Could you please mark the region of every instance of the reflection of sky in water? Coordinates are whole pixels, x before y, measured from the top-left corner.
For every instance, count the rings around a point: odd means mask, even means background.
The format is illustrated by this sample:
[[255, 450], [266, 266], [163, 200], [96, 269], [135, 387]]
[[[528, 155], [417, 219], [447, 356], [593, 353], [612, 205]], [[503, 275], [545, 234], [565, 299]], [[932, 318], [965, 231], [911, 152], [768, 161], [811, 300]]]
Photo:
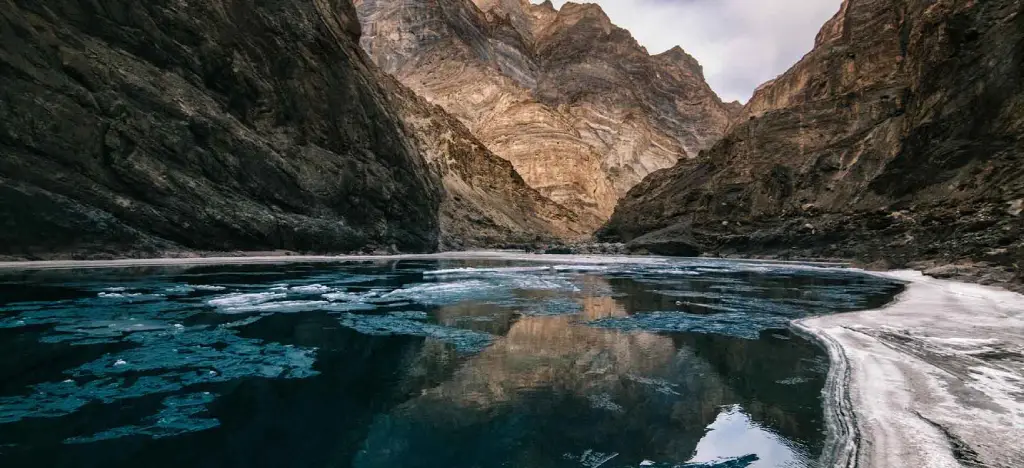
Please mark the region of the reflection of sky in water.
[[[0, 276], [0, 436], [0, 458], [56, 464], [82, 455], [106, 466], [133, 466], [131, 460], [161, 459], [171, 466], [194, 462], [175, 445], [206, 446], [208, 460], [242, 456], [230, 447], [246, 442], [251, 463], [266, 461], [276, 446], [263, 446], [260, 432], [294, 416], [290, 431], [305, 451], [288, 459], [301, 465], [410, 466], [720, 466], [806, 466], [822, 443], [819, 394], [827, 367], [821, 350], [785, 330], [789, 320], [807, 315], [862, 309], [883, 304], [899, 287], [871, 277], [843, 271], [688, 260], [662, 265], [533, 265], [489, 261], [437, 261], [320, 265], [278, 265], [11, 273]], [[79, 451], [124, 439], [139, 458], [104, 459], [120, 450]]]
[[707, 435], [701, 439], [696, 448], [695, 455], [689, 462], [696, 463], [708, 463], [741, 457], [753, 453], [759, 458], [748, 466], [754, 468], [810, 466], [810, 462], [805, 455], [794, 449], [788, 442], [771, 431], [762, 427], [745, 414], [737, 404], [723, 409], [707, 430]]

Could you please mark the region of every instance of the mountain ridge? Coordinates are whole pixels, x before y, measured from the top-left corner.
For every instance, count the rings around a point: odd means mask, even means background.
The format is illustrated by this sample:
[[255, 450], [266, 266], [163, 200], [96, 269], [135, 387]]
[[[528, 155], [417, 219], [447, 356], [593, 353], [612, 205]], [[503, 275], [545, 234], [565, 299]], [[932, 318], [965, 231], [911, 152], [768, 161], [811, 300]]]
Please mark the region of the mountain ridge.
[[665, 57], [651, 56], [626, 30], [616, 27], [598, 5], [567, 3], [557, 10], [550, 4], [535, 5], [521, 0], [440, 0], [360, 0], [355, 3], [365, 32], [361, 43], [377, 64], [422, 96], [458, 117], [492, 152], [511, 162], [527, 183], [546, 196], [580, 214], [586, 225], [594, 229], [606, 220], [619, 197], [651, 171], [670, 166], [681, 157], [690, 157], [719, 137], [737, 109], [722, 102], [691, 65], [683, 68]]

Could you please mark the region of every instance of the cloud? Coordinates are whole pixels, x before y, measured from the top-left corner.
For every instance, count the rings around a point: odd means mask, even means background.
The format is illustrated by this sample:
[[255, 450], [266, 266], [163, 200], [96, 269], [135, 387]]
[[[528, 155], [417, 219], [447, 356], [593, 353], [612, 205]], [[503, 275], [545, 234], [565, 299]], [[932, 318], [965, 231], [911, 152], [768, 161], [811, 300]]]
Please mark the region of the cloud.
[[[678, 44], [703, 64], [707, 81], [723, 99], [746, 101], [758, 85], [783, 73], [812, 48], [815, 36], [823, 24], [839, 10], [841, 0], [592, 0], [588, 2], [600, 4], [614, 23], [630, 31], [636, 39], [652, 53], [660, 53]], [[555, 7], [561, 7], [567, 0], [554, 0]]]

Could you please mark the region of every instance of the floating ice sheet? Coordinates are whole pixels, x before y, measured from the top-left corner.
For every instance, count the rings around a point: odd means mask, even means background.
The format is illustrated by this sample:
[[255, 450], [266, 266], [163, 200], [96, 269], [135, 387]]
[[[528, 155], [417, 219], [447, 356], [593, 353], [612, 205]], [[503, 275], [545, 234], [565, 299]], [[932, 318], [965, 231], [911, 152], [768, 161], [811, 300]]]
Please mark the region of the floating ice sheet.
[[207, 300], [207, 304], [216, 307], [229, 308], [250, 307], [277, 299], [288, 297], [286, 293], [276, 292], [261, 292], [259, 293], [233, 293]]
[[783, 317], [764, 315], [753, 315], [742, 312], [734, 312], [703, 315], [672, 311], [647, 313], [621, 318], [607, 318], [589, 322], [589, 326], [630, 331], [683, 332], [711, 333], [753, 340], [758, 339], [761, 331], [772, 328], [786, 328], [789, 320]]
[[221, 423], [216, 419], [199, 416], [207, 412], [206, 405], [212, 402], [216, 396], [206, 392], [192, 394], [171, 396], [164, 399], [163, 404], [164, 408], [154, 415], [145, 419], [142, 424], [123, 426], [97, 433], [91, 436], [69, 438], [64, 443], [87, 443], [124, 437], [141, 435], [159, 438], [181, 435], [185, 433], [201, 431], [218, 427]]
[[453, 345], [458, 351], [468, 353], [481, 351], [489, 345], [494, 338], [489, 334], [423, 322], [418, 319], [404, 318], [400, 316], [388, 315], [375, 315], [345, 314], [339, 319], [342, 325], [364, 334], [373, 335], [399, 335], [420, 336], [434, 338]]
[[196, 327], [184, 329], [172, 326], [172, 329], [134, 333], [123, 339], [136, 347], [107, 355], [66, 372], [71, 378], [58, 382], [36, 384], [26, 396], [0, 397], [0, 424], [33, 417], [58, 417], [72, 413], [88, 403], [108, 403], [154, 394], [178, 391], [194, 385], [254, 377], [275, 378], [304, 378], [319, 374], [312, 369], [315, 358], [314, 350], [240, 337], [229, 329], [218, 327]]

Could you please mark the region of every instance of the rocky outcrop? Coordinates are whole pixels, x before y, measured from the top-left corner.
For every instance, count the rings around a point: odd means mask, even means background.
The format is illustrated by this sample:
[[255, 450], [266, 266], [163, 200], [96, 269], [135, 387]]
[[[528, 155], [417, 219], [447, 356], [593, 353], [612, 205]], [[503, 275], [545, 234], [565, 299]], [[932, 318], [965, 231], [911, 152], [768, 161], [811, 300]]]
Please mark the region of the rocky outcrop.
[[400, 116], [416, 147], [442, 181], [444, 192], [439, 212], [440, 232], [440, 249], [445, 250], [461, 250], [473, 248], [530, 246], [590, 237], [591, 231], [582, 225], [578, 216], [529, 187], [509, 162], [497, 157], [473, 136], [465, 126], [438, 106], [430, 104], [391, 77], [382, 74], [380, 78], [389, 92], [390, 101]]
[[[2, 0], [0, 4], [0, 235], [0, 256], [28, 258], [172, 255], [194, 251], [275, 250], [342, 252], [357, 250], [431, 251], [439, 248], [521, 241], [580, 231], [567, 211], [528, 188], [507, 163], [491, 155], [457, 122], [435, 106], [429, 106], [375, 68], [358, 46], [361, 25], [349, 0], [298, 0], [286, 2], [185, 2], [159, 0], [144, 3], [115, 0], [110, 2]], [[551, 228], [544, 218], [558, 220], [559, 226]]]
[[0, 10], [0, 153], [0, 254], [20, 257], [153, 255], [181, 249], [345, 251], [377, 246], [417, 251], [434, 250], [439, 240], [437, 213], [442, 199], [439, 181], [413, 147], [357, 44], [360, 30], [352, 5], [346, 0], [275, 2], [234, 1], [182, 2], [167, 0], [110, 2], [3, 0]]
[[511, 162], [527, 183], [545, 196], [579, 214], [587, 227], [596, 228], [610, 215], [617, 199], [649, 173], [673, 165], [681, 157], [693, 156], [719, 138], [737, 109], [721, 102], [704, 81], [700, 65], [679, 48], [652, 57], [624, 30], [615, 26], [598, 6], [567, 3], [557, 12], [549, 2], [539, 5], [519, 0], [355, 0], [365, 34], [361, 43], [378, 65], [418, 93], [460, 119], [475, 136], [497, 155]]
[[649, 176], [624, 198], [599, 237], [626, 241], [668, 227], [694, 236], [705, 252], [851, 258], [886, 266], [901, 266], [913, 262], [989, 262], [1002, 276], [1013, 276], [1024, 263], [1019, 200], [1024, 199], [1023, 136], [1024, 132], [1024, 17], [1019, 0], [967, 2], [952, 0], [845, 0], [839, 13], [822, 28], [813, 51], [783, 75], [759, 88], [727, 135], [705, 154]]

